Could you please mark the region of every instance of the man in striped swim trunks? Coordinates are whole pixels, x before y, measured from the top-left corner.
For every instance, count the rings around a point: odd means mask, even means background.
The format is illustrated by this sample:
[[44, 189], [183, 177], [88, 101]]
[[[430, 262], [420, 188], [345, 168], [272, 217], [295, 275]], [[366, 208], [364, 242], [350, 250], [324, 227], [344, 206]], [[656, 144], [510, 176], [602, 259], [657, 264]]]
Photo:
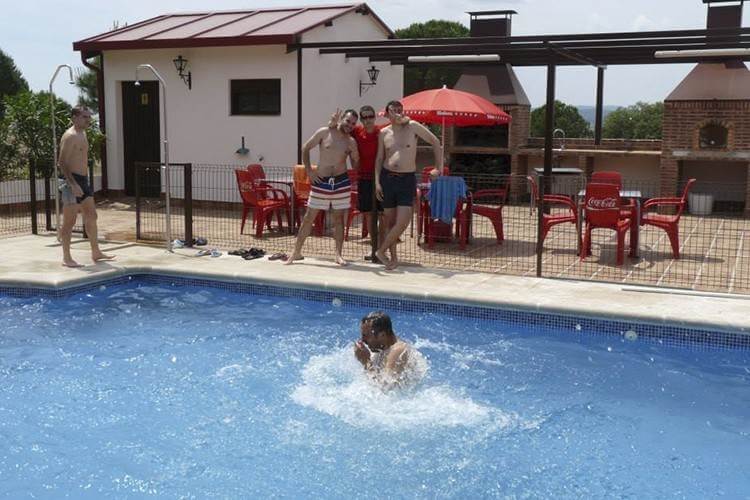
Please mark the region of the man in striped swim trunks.
[[[351, 186], [347, 171], [346, 160], [349, 156], [352, 168], [359, 169], [359, 157], [357, 144], [351, 133], [357, 123], [358, 117], [356, 111], [350, 109], [344, 112], [337, 128], [322, 127], [302, 146], [303, 161], [307, 174], [312, 182], [307, 211], [303, 219], [295, 244], [294, 251], [284, 264], [290, 264], [302, 258], [301, 252], [305, 239], [309, 236], [314, 221], [320, 210], [330, 211], [333, 221], [336, 252], [335, 261], [342, 266], [347, 264], [342, 254], [344, 235], [344, 223], [349, 211], [351, 195]], [[311, 168], [310, 151], [319, 145], [319, 165], [316, 171]]]

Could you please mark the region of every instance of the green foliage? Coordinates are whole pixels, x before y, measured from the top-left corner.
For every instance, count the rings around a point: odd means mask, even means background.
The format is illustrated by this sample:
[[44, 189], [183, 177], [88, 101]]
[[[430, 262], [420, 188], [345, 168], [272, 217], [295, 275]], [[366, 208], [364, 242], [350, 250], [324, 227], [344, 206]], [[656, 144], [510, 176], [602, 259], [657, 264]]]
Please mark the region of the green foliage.
[[79, 95], [77, 105], [84, 106], [96, 114], [98, 111], [98, 94], [96, 73], [87, 68], [78, 70], [75, 79], [75, 84], [79, 91]]
[[4, 119], [0, 119], [0, 181], [22, 177], [23, 170], [17, 148], [10, 133], [8, 120]]
[[4, 111], [3, 103], [4, 97], [14, 95], [22, 91], [28, 91], [28, 84], [20, 72], [16, 67], [13, 59], [0, 50], [0, 118], [2, 118]]
[[[42, 175], [50, 175], [53, 167], [52, 161], [53, 151], [51, 132], [52, 116], [50, 108], [50, 94], [46, 92], [22, 92], [5, 99], [6, 112], [5, 119], [7, 130], [7, 134], [17, 151], [18, 156], [23, 165], [34, 165]], [[54, 115], [56, 127], [56, 139], [58, 143], [63, 133], [70, 125], [70, 105], [61, 99], [55, 98]]]
[[603, 137], [608, 138], [641, 139], [661, 139], [662, 133], [663, 102], [654, 103], [639, 102], [634, 105], [623, 108], [619, 108], [608, 115], [604, 121], [602, 133]]
[[[587, 121], [581, 115], [577, 108], [556, 100], [555, 103], [555, 115], [553, 128], [559, 128], [564, 130], [566, 137], [573, 138], [592, 137], [593, 133]], [[533, 110], [530, 117], [530, 135], [533, 137], [543, 137], [545, 132], [546, 110], [546, 104]]]
[[[404, 72], [404, 94], [409, 95], [422, 90], [441, 87], [445, 85], [452, 89], [463, 71], [459, 68], [429, 68], [407, 67]], [[396, 30], [396, 38], [448, 38], [465, 37], [469, 35], [469, 29], [460, 23], [443, 20], [431, 20], [424, 23], [415, 23], [406, 28]]]

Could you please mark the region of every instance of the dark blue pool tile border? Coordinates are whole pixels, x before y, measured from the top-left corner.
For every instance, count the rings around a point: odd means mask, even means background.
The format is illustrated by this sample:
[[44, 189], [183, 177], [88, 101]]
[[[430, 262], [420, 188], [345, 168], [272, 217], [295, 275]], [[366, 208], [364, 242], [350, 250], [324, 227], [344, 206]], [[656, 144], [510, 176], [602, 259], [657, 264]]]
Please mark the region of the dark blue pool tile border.
[[646, 342], [671, 347], [695, 349], [721, 349], [750, 351], [750, 333], [691, 328], [683, 326], [568, 315], [555, 313], [442, 302], [409, 298], [395, 298], [339, 291], [306, 289], [270, 284], [225, 281], [211, 279], [152, 274], [134, 274], [63, 288], [32, 288], [0, 286], [0, 295], [24, 298], [33, 297], [60, 298], [96, 290], [102, 287], [132, 283], [156, 284], [160, 285], [209, 287], [246, 294], [293, 298], [329, 303], [340, 299], [342, 307], [359, 307], [417, 313], [436, 313], [483, 320], [521, 324], [535, 331], [555, 331], [565, 334], [587, 334], [625, 338], [628, 332], [635, 332], [639, 342]]

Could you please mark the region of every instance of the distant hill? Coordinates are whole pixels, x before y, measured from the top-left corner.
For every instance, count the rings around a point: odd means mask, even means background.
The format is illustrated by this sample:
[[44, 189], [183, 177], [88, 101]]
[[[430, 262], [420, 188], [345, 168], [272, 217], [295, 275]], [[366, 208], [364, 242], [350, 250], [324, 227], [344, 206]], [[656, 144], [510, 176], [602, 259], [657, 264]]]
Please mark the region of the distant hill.
[[[596, 106], [587, 105], [576, 105], [576, 107], [582, 116], [591, 126], [593, 128], [595, 121]], [[603, 106], [603, 121], [609, 113], [616, 110], [622, 106], [613, 105]]]

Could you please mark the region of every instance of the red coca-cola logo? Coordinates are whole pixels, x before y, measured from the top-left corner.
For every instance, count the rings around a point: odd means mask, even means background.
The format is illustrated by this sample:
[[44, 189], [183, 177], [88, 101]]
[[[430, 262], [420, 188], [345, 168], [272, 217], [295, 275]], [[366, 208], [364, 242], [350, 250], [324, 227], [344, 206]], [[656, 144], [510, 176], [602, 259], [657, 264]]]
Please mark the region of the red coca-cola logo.
[[587, 201], [587, 207], [593, 209], [612, 209], [617, 207], [617, 202], [616, 198], [609, 197], [607, 198], [589, 198]]

